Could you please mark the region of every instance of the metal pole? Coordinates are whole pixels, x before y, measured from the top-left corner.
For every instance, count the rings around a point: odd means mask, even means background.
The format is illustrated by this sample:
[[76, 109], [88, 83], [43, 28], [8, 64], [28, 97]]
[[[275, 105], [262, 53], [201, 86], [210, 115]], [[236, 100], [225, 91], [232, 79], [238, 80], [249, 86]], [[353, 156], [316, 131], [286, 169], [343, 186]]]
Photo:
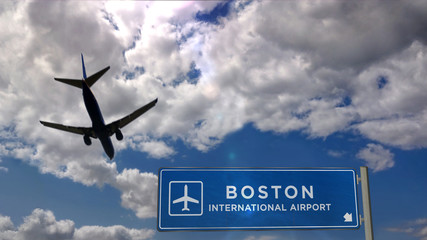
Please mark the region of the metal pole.
[[363, 217], [365, 229], [365, 239], [368, 240], [372, 240], [374, 239], [372, 223], [371, 207], [370, 200], [369, 178], [368, 177], [368, 168], [363, 166], [364, 167], [360, 167], [361, 175], [362, 193], [363, 211], [364, 215]]

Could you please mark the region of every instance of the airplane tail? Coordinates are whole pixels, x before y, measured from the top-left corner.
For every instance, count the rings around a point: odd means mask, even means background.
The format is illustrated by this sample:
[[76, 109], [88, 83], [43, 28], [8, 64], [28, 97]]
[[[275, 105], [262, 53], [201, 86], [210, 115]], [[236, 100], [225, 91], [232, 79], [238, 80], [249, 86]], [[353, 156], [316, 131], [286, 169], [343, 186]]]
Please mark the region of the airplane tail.
[[[110, 66], [107, 67], [88, 77], [87, 78], [86, 71], [84, 61], [83, 54], [81, 54], [82, 67], [83, 75], [83, 80], [85, 80], [89, 87], [90, 87], [106, 72], [110, 69]], [[57, 78], [53, 78], [57, 81], [70, 85], [75, 87], [82, 88], [82, 80], [76, 79]]]

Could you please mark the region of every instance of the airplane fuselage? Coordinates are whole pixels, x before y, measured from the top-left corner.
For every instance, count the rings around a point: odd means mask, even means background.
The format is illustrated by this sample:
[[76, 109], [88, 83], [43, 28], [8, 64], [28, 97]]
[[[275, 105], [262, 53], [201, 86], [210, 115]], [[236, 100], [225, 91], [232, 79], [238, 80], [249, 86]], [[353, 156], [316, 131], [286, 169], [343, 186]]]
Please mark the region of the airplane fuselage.
[[106, 126], [98, 103], [94, 95], [84, 80], [82, 80], [82, 92], [85, 106], [88, 113], [92, 122], [92, 127], [97, 137], [100, 141], [106, 154], [111, 160], [114, 156], [114, 149], [108, 130]]

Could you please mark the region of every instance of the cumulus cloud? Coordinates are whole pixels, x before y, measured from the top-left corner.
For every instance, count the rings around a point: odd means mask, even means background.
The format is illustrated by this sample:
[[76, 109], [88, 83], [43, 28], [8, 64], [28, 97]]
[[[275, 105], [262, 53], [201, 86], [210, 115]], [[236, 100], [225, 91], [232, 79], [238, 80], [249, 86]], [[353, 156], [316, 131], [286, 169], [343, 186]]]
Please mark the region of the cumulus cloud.
[[333, 150], [328, 150], [327, 154], [330, 156], [331, 156], [335, 158], [339, 158], [343, 156], [344, 154], [345, 156], [345, 152]]
[[420, 218], [415, 220], [404, 223], [403, 226], [387, 228], [387, 231], [407, 234], [407, 235], [415, 237], [421, 240], [426, 240], [427, 238], [427, 218]]
[[155, 158], [162, 158], [173, 155], [175, 152], [174, 150], [161, 141], [152, 141], [148, 142], [145, 142], [141, 143], [142, 150], [145, 152], [149, 152], [150, 156], [154, 157]]
[[[8, 172], [8, 168], [1, 166], [0, 167], [0, 172]], [[0, 164], [2, 162], [1, 158], [0, 160]], [[1, 144], [0, 146], [1, 148]]]
[[84, 226], [80, 228], [75, 228], [75, 223], [71, 220], [57, 220], [52, 212], [48, 210], [38, 209], [34, 209], [30, 216], [24, 217], [24, 222], [16, 229], [8, 216], [0, 216], [0, 238], [6, 240], [20, 240], [41, 239], [46, 240], [50, 239], [61, 240], [100, 239], [122, 239], [137, 240], [150, 239], [154, 234], [154, 230], [142, 229], [130, 229], [119, 225], [106, 227], [98, 226]]
[[135, 136], [129, 139], [129, 144], [131, 148], [137, 151], [147, 152], [148, 153], [150, 157], [158, 159], [163, 158], [171, 157], [175, 154], [175, 150], [171, 147], [167, 145], [164, 141], [161, 141], [153, 140], [147, 137], [139, 136]]
[[[117, 96], [110, 99], [100, 98], [101, 106], [105, 115], [110, 115], [116, 119], [131, 112], [156, 96], [149, 96], [145, 99], [134, 97], [140, 95], [132, 84], [116, 84], [114, 75], [121, 76], [122, 68], [127, 68], [121, 53], [133, 43], [133, 35], [139, 31], [136, 27], [130, 29], [129, 38], [123, 40], [111, 24], [112, 17], [122, 31], [129, 31], [122, 24], [128, 20], [121, 17], [130, 9], [122, 9], [119, 15], [104, 16], [108, 11], [102, 2], [83, 3], [59, 2], [50, 4], [42, 2], [22, 2], [18, 3], [3, 3], [0, 19], [14, 19], [5, 29], [5, 35], [1, 35], [2, 53], [0, 60], [0, 78], [1, 86], [0, 95], [6, 102], [0, 106], [1, 115], [0, 122], [0, 156], [21, 159], [29, 164], [37, 166], [42, 173], [50, 173], [61, 178], [65, 177], [86, 185], [101, 185], [108, 184], [124, 187], [125, 183], [116, 184], [116, 180], [119, 175], [115, 162], [107, 162], [98, 141], [90, 148], [83, 146], [81, 137], [70, 135], [44, 128], [38, 123], [39, 119], [79, 126], [88, 126], [90, 122], [81, 99], [81, 91], [52, 81], [53, 76], [79, 78], [81, 74], [78, 56], [80, 52], [84, 52], [88, 74], [92, 73], [107, 65], [111, 65], [110, 75], [106, 74], [103, 84], [100, 80], [94, 90], [102, 95]], [[145, 142], [153, 147], [141, 146], [140, 151], [153, 151], [153, 157], [163, 157], [174, 152], [160, 141]], [[132, 205], [131, 209], [135, 209], [140, 217], [153, 216], [155, 205], [141, 201]], [[155, 197], [155, 191], [144, 192], [135, 184], [135, 191], [149, 198]], [[127, 194], [133, 193], [132, 189], [126, 189]], [[136, 210], [144, 207], [151, 210]], [[142, 185], [138, 180], [146, 181], [142, 179], [133, 179]], [[122, 111], [122, 106], [129, 106]], [[74, 9], [72, 14], [68, 9]], [[53, 16], [48, 18], [40, 16]], [[102, 63], [97, 59], [103, 59]], [[148, 216], [143, 214], [149, 212]]]
[[74, 223], [70, 220], [64, 220], [56, 221], [55, 217], [51, 211], [45, 211], [41, 209], [35, 209], [30, 216], [27, 216], [24, 220], [24, 222], [18, 229], [17, 239], [71, 239], [74, 233]]
[[[79, 53], [85, 53], [87, 73], [93, 73], [108, 65], [112, 66], [105, 76], [92, 87], [107, 122], [122, 117], [155, 98], [159, 98], [158, 105], [123, 130], [126, 140], [120, 143], [113, 141], [119, 150], [129, 148], [147, 153], [152, 158], [169, 158], [177, 152], [169, 143], [178, 139], [201, 151], [209, 151], [229, 134], [250, 123], [260, 130], [281, 133], [300, 131], [312, 138], [319, 137], [324, 138], [336, 132], [351, 130], [382, 144], [407, 149], [427, 147], [427, 135], [423, 130], [427, 124], [426, 92], [427, 36], [424, 30], [427, 23], [426, 2], [376, 1], [349, 2], [345, 1], [269, 1], [235, 2], [230, 5], [229, 15], [222, 18], [215, 24], [195, 20], [196, 13], [208, 13], [216, 6], [215, 2], [183, 2], [170, 4], [137, 2], [116, 3], [63, 1], [53, 2], [2, 2], [0, 14], [0, 97], [2, 101], [0, 108], [0, 155], [21, 159], [38, 167], [42, 173], [50, 173], [88, 185], [111, 184], [122, 191], [122, 205], [135, 211], [138, 216], [153, 216], [152, 193], [145, 202], [135, 200], [135, 196], [143, 195], [146, 184], [154, 182], [154, 177], [146, 173], [129, 170], [118, 172], [115, 163], [107, 162], [98, 140], [90, 147], [85, 146], [81, 137], [45, 128], [38, 123], [39, 119], [77, 126], [91, 126], [79, 90], [53, 81], [53, 76], [76, 78], [81, 76]], [[392, 156], [383, 148], [368, 146], [366, 151], [359, 152], [378, 171], [392, 166]], [[375, 160], [372, 156], [386, 153], [387, 162]], [[140, 186], [132, 184], [126, 178], [140, 181]]]
[[244, 239], [245, 240], [273, 240], [277, 239], [277, 237], [271, 236], [262, 236], [258, 237], [254, 236], [249, 236]]
[[[414, 84], [423, 80], [425, 53], [424, 36], [418, 30], [423, 19], [417, 17], [416, 3], [405, 6], [408, 11], [414, 11], [414, 18], [405, 23], [409, 35], [383, 46], [387, 36], [400, 36], [399, 29], [389, 27], [398, 24], [394, 20], [372, 24], [366, 33], [359, 35], [360, 27], [366, 25], [366, 16], [387, 16], [389, 11], [397, 10], [398, 2], [387, 8], [380, 8], [380, 2], [351, 4], [333, 1], [325, 3], [292, 3], [270, 2], [266, 3], [254, 2], [225, 21], [221, 26], [192, 23], [185, 24], [198, 29], [174, 52], [184, 52], [188, 49], [195, 49], [201, 54], [192, 56], [197, 67], [201, 69], [201, 80], [195, 85], [183, 82], [168, 91], [166, 104], [158, 107], [160, 111], [167, 109], [168, 116], [155, 128], [157, 132], [176, 135], [200, 150], [206, 151], [218, 143], [229, 133], [240, 129], [244, 124], [252, 122], [262, 131], [286, 132], [300, 130], [312, 137], [326, 137], [333, 133], [354, 128], [367, 137], [399, 147], [422, 147], [426, 145], [423, 134], [402, 125], [406, 121], [416, 125], [423, 122], [422, 105], [424, 94], [407, 94], [415, 90]], [[392, 134], [402, 135], [391, 127], [398, 120], [404, 131], [411, 130], [405, 139], [391, 141]], [[378, 81], [383, 75], [386, 80], [380, 87]], [[368, 50], [382, 44], [379, 51]], [[387, 126], [378, 120], [392, 121]], [[290, 9], [279, 14], [276, 9]], [[170, 84], [169, 80], [162, 79], [163, 84]], [[372, 133], [371, 128], [377, 129], [378, 134]], [[313, 33], [310, 23], [316, 26]], [[333, 31], [333, 34], [319, 34]], [[417, 88], [425, 90], [420, 84]], [[404, 81], [406, 75], [411, 78]], [[180, 33], [185, 33], [185, 26]], [[375, 128], [380, 125], [386, 127]]]
[[74, 235], [74, 240], [95, 239], [115, 240], [120, 239], [142, 240], [146, 239], [150, 239], [154, 234], [154, 230], [140, 229], [129, 229], [122, 226], [117, 225], [115, 226], [106, 227], [96, 226], [85, 226], [77, 229]]
[[0, 171], [7, 172], [8, 172], [8, 168], [0, 166]]
[[356, 156], [361, 159], [364, 160], [368, 167], [372, 169], [375, 172], [382, 171], [387, 169], [393, 167], [395, 163], [394, 160], [394, 155], [390, 150], [386, 149], [382, 146], [377, 144], [369, 143], [371, 144], [367, 144], [366, 148], [363, 149], [358, 152]]
[[157, 176], [151, 173], [140, 173], [138, 169], [124, 169], [123, 172], [116, 177], [116, 181], [112, 185], [118, 189], [122, 192], [121, 197], [122, 202], [122, 206], [126, 208], [131, 209], [136, 212], [136, 215], [141, 218], [155, 217], [157, 212], [157, 186], [158, 180]]
[[0, 232], [4, 232], [6, 231], [13, 230], [15, 229], [14, 225], [9, 216], [4, 216], [0, 215]]

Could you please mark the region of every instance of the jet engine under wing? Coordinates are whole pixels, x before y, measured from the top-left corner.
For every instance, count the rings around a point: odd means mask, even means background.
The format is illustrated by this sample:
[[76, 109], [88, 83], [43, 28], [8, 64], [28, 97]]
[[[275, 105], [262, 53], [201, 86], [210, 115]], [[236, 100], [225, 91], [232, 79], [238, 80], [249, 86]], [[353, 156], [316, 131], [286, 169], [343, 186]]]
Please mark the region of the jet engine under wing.
[[79, 127], [67, 126], [61, 124], [53, 123], [42, 121], [40, 121], [40, 123], [47, 127], [49, 127], [60, 130], [65, 131], [72, 133], [82, 135], [86, 135], [95, 138], [97, 138], [92, 128], [83, 127]]
[[[90, 87], [106, 72], [110, 69], [110, 66], [107, 67], [101, 70], [87, 78], [85, 80], [89, 87]], [[78, 79], [74, 79], [58, 78], [53, 78], [57, 81], [70, 85], [75, 87], [82, 88], [82, 81]]]
[[108, 130], [109, 128], [110, 136], [114, 134], [118, 129], [122, 128], [143, 114], [156, 105], [156, 104], [158, 100], [156, 97], [156, 99], [149, 103], [138, 109], [132, 113], [126, 116], [107, 125]]

